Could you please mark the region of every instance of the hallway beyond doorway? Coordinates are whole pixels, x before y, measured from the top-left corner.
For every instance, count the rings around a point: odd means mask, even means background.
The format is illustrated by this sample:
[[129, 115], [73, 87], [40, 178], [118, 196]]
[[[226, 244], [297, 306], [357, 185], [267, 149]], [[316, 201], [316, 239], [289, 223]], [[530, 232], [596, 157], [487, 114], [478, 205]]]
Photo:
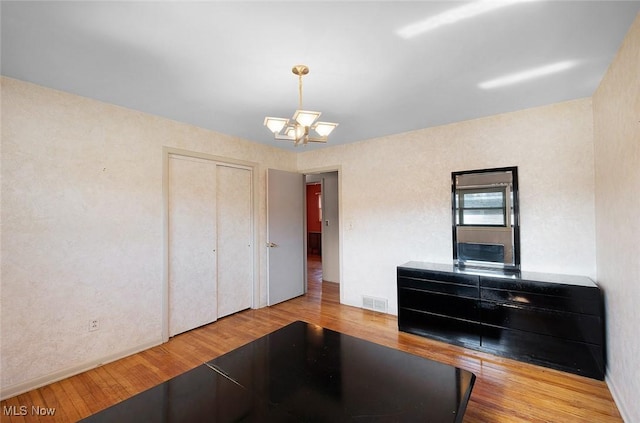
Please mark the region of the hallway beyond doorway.
[[308, 285], [315, 284], [319, 284], [323, 282], [322, 277], [322, 257], [318, 255], [307, 255], [307, 275]]

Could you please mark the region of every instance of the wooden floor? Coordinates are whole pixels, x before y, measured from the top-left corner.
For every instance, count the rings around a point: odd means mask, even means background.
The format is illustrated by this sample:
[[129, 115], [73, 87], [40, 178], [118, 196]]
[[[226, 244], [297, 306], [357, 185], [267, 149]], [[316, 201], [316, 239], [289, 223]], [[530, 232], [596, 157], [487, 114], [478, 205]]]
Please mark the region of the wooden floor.
[[[453, 346], [398, 331], [396, 317], [339, 304], [339, 288], [337, 284], [320, 281], [319, 260], [311, 257], [307, 295], [274, 306], [257, 310], [248, 310], [222, 319], [214, 323], [174, 337], [168, 343], [1, 402], [1, 422], [74, 422], [143, 391], [296, 320], [301, 320], [434, 360], [472, 371], [477, 377], [464, 419], [464, 423], [535, 422], [622, 422], [607, 386], [602, 382]], [[31, 406], [55, 408], [55, 416], [49, 417], [31, 415]], [[7, 410], [11, 407], [27, 406], [27, 416], [7, 416]]]

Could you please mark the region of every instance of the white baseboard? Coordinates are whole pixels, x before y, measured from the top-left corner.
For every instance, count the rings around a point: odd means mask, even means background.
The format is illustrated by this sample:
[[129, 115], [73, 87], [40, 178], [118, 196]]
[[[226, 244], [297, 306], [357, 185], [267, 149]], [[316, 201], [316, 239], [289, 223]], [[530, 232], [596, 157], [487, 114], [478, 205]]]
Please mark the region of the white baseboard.
[[626, 410], [625, 405], [620, 399], [619, 391], [612, 379], [609, 376], [608, 371], [605, 377], [605, 381], [607, 384], [611, 393], [615, 403], [621, 415], [624, 422], [631, 422], [630, 415], [628, 411]]
[[156, 346], [163, 343], [160, 341], [155, 341], [137, 346], [120, 352], [96, 359], [39, 377], [27, 381], [1, 388], [0, 393], [0, 400], [4, 400], [67, 378], [97, 367], [137, 353]]

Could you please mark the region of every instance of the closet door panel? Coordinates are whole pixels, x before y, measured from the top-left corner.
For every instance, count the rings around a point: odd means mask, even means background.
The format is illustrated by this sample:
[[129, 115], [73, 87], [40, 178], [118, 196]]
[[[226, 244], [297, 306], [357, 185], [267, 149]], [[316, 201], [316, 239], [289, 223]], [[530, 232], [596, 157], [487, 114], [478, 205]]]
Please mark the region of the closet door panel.
[[217, 217], [217, 253], [218, 317], [222, 317], [251, 307], [253, 294], [252, 212], [252, 171], [248, 169], [223, 165], [218, 164], [216, 173], [217, 187], [216, 203]]
[[169, 335], [172, 336], [217, 320], [216, 302], [216, 235], [216, 163], [211, 161], [172, 154], [169, 158], [169, 320]]

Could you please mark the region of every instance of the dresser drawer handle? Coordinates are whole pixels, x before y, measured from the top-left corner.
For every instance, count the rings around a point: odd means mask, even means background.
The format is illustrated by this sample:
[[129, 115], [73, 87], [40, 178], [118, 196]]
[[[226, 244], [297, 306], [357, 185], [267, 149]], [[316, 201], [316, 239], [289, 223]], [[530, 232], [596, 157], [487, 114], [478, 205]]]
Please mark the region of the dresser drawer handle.
[[514, 309], [519, 309], [523, 308], [521, 306], [509, 303], [500, 303], [497, 305], [501, 306]]

